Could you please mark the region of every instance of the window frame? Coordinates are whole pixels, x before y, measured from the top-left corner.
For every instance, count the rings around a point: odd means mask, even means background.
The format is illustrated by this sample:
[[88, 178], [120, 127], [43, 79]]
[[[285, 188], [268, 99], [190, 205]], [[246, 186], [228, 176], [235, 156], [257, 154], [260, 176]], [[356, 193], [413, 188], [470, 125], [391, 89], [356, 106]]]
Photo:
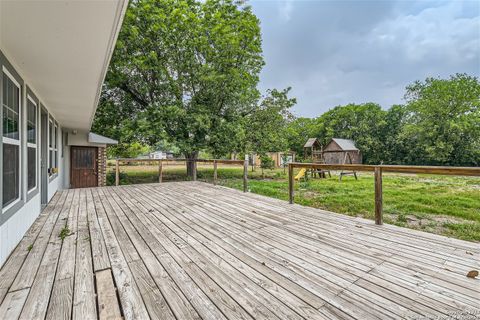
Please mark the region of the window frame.
[[[27, 95], [25, 107], [25, 115], [26, 145], [26, 161], [27, 159], [26, 168], [26, 177], [27, 185], [26, 183], [27, 195], [27, 202], [32, 195], [38, 191], [39, 187], [39, 146], [39, 107], [40, 105], [38, 101], [33, 95], [27, 87]], [[35, 143], [28, 142], [28, 103], [29, 101], [34, 105], [35, 109]], [[29, 176], [28, 163], [28, 148], [35, 148], [35, 187], [28, 189], [28, 180]]]
[[22, 191], [22, 170], [23, 152], [22, 148], [23, 136], [23, 90], [23, 86], [16, 78], [8, 69], [6, 65], [2, 65], [2, 71], [1, 73], [3, 82], [3, 74], [5, 74], [13, 83], [18, 89], [18, 99], [19, 105], [18, 118], [19, 116], [18, 123], [19, 138], [18, 140], [6, 137], [3, 136], [3, 91], [2, 94], [2, 101], [1, 105], [2, 111], [2, 170], [2, 189], [3, 187], [3, 145], [6, 144], [14, 145], [18, 146], [19, 159], [18, 186], [18, 197], [7, 205], [3, 207], [3, 193], [2, 196], [2, 215], [6, 214], [9, 210], [15, 207], [20, 203], [22, 203], [23, 198]]
[[[58, 156], [58, 136], [59, 128], [58, 124], [53, 117], [49, 114], [48, 121], [48, 170], [49, 182], [53, 181], [58, 175], [58, 168], [59, 161]], [[57, 170], [55, 173], [54, 170], [55, 167]]]

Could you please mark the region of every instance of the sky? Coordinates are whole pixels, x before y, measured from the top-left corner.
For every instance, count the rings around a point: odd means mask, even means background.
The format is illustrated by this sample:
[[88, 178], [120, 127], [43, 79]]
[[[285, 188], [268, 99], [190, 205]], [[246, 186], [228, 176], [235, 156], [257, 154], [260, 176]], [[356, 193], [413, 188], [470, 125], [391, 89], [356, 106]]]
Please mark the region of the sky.
[[376, 102], [386, 109], [392, 105], [404, 103], [405, 87], [412, 82], [430, 77], [446, 78], [455, 73], [464, 73], [480, 77], [480, 1], [387, 1], [340, 1], [300, 0], [280, 1], [250, 0], [250, 4], [261, 23], [265, 66], [261, 74], [260, 87], [263, 93], [267, 89], [292, 87], [291, 96], [297, 97], [297, 105], [292, 109], [296, 116], [315, 117], [338, 105], [354, 103]]

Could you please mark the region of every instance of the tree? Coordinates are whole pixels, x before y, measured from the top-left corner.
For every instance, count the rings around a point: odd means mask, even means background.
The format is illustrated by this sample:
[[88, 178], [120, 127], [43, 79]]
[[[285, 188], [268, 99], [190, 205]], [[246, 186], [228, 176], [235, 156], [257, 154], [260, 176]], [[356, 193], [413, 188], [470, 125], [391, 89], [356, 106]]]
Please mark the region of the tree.
[[264, 170], [269, 169], [271, 170], [274, 169], [274, 162], [272, 158], [265, 154], [261, 154], [260, 157], [260, 163], [262, 178], [265, 178], [264, 171]]
[[144, 145], [138, 142], [134, 142], [129, 144], [125, 143], [121, 143], [117, 145], [109, 146], [107, 150], [107, 154], [109, 158], [117, 158], [115, 157], [124, 158], [135, 158], [140, 155], [144, 155], [150, 152], [151, 148], [147, 145]]
[[383, 161], [383, 150], [382, 133], [386, 124], [385, 119], [386, 112], [381, 109], [380, 105], [373, 103], [367, 103], [363, 104], [349, 104], [345, 106], [338, 106], [330, 110], [317, 118], [315, 127], [316, 135], [324, 146], [330, 139], [334, 137], [354, 140], [357, 146], [362, 152], [365, 163], [377, 164]]
[[388, 109], [385, 115], [385, 124], [382, 130], [381, 137], [383, 146], [381, 151], [382, 155], [383, 163], [388, 164], [404, 164], [409, 150], [408, 146], [402, 136], [402, 131], [405, 125], [408, 112], [404, 105], [394, 105], [389, 109]]
[[[215, 154], [221, 154], [239, 147], [244, 139], [244, 118], [254, 110], [259, 94], [256, 87], [263, 62], [259, 21], [249, 6], [229, 0], [207, 0], [203, 2], [192, 0], [143, 0], [130, 2], [106, 78], [99, 113], [108, 114], [120, 106], [122, 111], [117, 118], [118, 127], [115, 132], [127, 140], [138, 139], [152, 145], [164, 139], [177, 146], [187, 159], [196, 159], [199, 151], [206, 149]], [[99, 116], [95, 127], [104, 127], [112, 120]], [[194, 164], [187, 167], [188, 175], [193, 175]]]
[[414, 164], [447, 165], [461, 166], [466, 165], [480, 166], [480, 83], [477, 78], [463, 74], [457, 74], [447, 79], [427, 78], [424, 82], [418, 81], [408, 86], [405, 97], [408, 111], [407, 121], [402, 131], [402, 138], [411, 150], [406, 157], [406, 162]]
[[295, 119], [289, 123], [286, 129], [286, 137], [288, 145], [288, 150], [295, 151], [299, 158], [304, 156], [304, 151], [303, 147], [306, 141], [310, 138], [316, 136], [316, 132], [315, 128], [316, 120], [312, 118], [299, 117]]
[[252, 114], [246, 118], [246, 138], [247, 150], [263, 155], [268, 152], [277, 151], [284, 151], [288, 149], [288, 143], [286, 131], [289, 123], [293, 120], [293, 116], [290, 111], [291, 107], [296, 104], [296, 99], [287, 97], [292, 88], [287, 88], [281, 91], [275, 89], [267, 91], [266, 95]]

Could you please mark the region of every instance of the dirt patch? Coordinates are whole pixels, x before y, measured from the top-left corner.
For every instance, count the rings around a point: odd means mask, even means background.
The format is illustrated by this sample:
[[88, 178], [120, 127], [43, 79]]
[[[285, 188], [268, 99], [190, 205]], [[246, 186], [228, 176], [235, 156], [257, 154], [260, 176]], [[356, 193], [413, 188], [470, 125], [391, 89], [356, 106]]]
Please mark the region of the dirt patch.
[[442, 226], [445, 224], [456, 224], [470, 222], [467, 220], [449, 216], [442, 216], [434, 215], [420, 218], [413, 215], [408, 215], [404, 218], [406, 219], [406, 223], [411, 227], [419, 227], [429, 225], [433, 225], [433, 224]]
[[310, 198], [314, 198], [318, 196], [318, 193], [310, 191], [303, 190], [299, 191], [301, 192], [301, 196], [305, 198], [312, 199]]

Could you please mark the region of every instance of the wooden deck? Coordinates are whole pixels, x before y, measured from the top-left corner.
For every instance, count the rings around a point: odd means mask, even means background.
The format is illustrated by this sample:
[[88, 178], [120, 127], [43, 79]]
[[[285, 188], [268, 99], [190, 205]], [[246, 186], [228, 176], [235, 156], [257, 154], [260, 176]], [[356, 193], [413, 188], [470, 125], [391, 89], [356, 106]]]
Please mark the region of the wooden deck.
[[289, 204], [282, 201], [198, 182], [156, 184], [71, 190], [57, 193], [0, 271], [0, 319], [120, 319], [294, 319], [382, 319], [397, 318], [426, 319], [435, 316], [450, 317], [469, 314], [480, 318], [480, 280], [467, 278], [467, 272], [480, 269], [480, 245], [387, 225], [377, 226], [371, 221]]

